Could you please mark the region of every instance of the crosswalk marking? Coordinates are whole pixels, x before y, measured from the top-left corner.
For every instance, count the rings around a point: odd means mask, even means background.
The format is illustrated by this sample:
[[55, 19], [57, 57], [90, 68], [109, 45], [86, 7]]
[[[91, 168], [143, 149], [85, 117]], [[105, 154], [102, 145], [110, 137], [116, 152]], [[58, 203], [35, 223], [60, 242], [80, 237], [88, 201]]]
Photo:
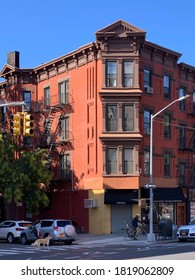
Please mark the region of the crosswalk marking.
[[[60, 251], [64, 251], [71, 250], [69, 249], [75, 250], [79, 248], [84, 247], [81, 245], [71, 245], [53, 246], [53, 245], [49, 247], [49, 249], [45, 247], [46, 248], [42, 247], [38, 250], [35, 248], [30, 246], [20, 247], [13, 247], [9, 249], [0, 249], [0, 255], [1, 257], [5, 255], [13, 255], [25, 253], [33, 254], [41, 251], [42, 252], [47, 252], [54, 250]], [[86, 248], [88, 246], [84, 246]]]
[[[30, 245], [26, 246], [21, 245], [21, 248], [20, 246], [16, 247], [15, 246], [8, 249], [0, 249], [0, 257], [7, 255], [27, 254], [35, 254], [38, 252], [44, 253], [48, 253], [54, 251], [61, 251], [67, 252], [65, 251], [75, 250], [83, 248], [87, 249], [91, 249], [91, 245], [83, 244], [74, 244], [70, 245], [53, 245], [48, 248], [41, 247], [40, 250], [38, 250]], [[176, 243], [172, 244], [156, 244], [152, 246], [148, 247], [148, 245], [144, 247], [139, 247], [136, 249], [140, 251], [153, 250], [159, 250], [163, 248], [169, 250], [176, 247], [182, 247], [186, 245], [187, 244], [181, 243]], [[117, 251], [126, 249], [126, 247], [119, 247], [121, 248], [116, 248], [115, 252], [103, 253], [106, 254], [115, 254], [116, 252]], [[104, 247], [101, 243], [98, 247], [99, 248]], [[85, 251], [84, 255], [88, 255], [90, 253]], [[192, 243], [191, 246], [195, 248], [195, 243]], [[98, 251], [96, 251], [96, 255]]]

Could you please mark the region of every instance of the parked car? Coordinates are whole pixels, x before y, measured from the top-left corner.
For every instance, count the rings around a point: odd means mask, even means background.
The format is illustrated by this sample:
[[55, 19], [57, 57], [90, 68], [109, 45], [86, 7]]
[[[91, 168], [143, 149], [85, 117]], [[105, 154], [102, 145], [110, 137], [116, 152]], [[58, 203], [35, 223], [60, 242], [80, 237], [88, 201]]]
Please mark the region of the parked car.
[[177, 231], [177, 237], [178, 241], [182, 242], [183, 240], [183, 242], [188, 240], [195, 239], [195, 220], [194, 220], [189, 223], [189, 224], [184, 226], [180, 226]]
[[0, 223], [0, 239], [7, 240], [8, 243], [12, 243], [18, 239], [19, 239], [22, 232], [24, 230], [32, 225], [32, 223], [31, 221], [19, 220], [7, 220]]
[[37, 238], [36, 230], [36, 226], [39, 224], [41, 225], [39, 231], [39, 236], [40, 238], [44, 238], [51, 234], [52, 238], [50, 241], [50, 244], [54, 242], [62, 241], [66, 244], [70, 244], [77, 239], [77, 234], [75, 228], [70, 220], [62, 219], [41, 219], [43, 220], [38, 220], [34, 223], [27, 229], [23, 231], [20, 237], [20, 240], [22, 244], [26, 244], [30, 242], [34, 242]]

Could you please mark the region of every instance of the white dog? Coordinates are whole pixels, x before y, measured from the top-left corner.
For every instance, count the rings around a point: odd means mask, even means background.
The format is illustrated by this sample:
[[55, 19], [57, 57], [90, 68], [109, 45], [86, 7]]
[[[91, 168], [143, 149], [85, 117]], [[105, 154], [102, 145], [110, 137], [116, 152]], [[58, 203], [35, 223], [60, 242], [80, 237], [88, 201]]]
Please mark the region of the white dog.
[[49, 246], [50, 241], [52, 238], [52, 236], [50, 235], [45, 238], [43, 239], [38, 239], [33, 243], [30, 245], [37, 248], [35, 249], [39, 249], [39, 251], [42, 244], [44, 248], [46, 245], [48, 249], [50, 249]]

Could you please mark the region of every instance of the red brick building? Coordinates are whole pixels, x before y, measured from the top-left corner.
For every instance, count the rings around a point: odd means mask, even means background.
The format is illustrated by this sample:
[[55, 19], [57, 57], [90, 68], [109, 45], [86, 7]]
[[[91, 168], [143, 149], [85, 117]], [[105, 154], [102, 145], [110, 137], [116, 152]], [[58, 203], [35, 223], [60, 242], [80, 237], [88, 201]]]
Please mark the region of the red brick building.
[[[35, 117], [35, 131], [33, 136], [21, 137], [21, 143], [28, 148], [43, 147], [48, 149], [48, 157], [52, 162], [52, 168], [54, 175], [49, 188], [50, 206], [46, 209], [41, 209], [40, 216], [45, 217], [71, 218], [91, 233], [108, 233], [121, 231], [122, 222], [131, 218], [138, 210], [142, 215], [143, 221], [148, 222], [149, 204], [149, 196], [147, 191], [144, 187], [149, 181], [150, 116], [180, 97], [190, 94], [190, 98], [175, 103], [156, 117], [154, 121], [153, 150], [153, 178], [157, 187], [154, 191], [154, 223], [158, 223], [159, 219], [165, 217], [171, 219], [174, 224], [183, 224], [195, 216], [193, 212], [195, 201], [194, 153], [195, 143], [194, 133], [195, 123], [194, 111], [195, 81], [195, 67], [179, 62], [181, 54], [150, 42], [146, 41], [146, 32], [126, 22], [120, 20], [94, 33], [96, 37], [94, 42], [83, 46], [63, 56], [31, 69], [22, 69], [19, 65], [19, 52], [8, 53], [8, 61], [1, 71], [1, 76], [5, 79], [0, 84], [1, 98], [10, 101], [25, 101], [29, 111]], [[2, 108], [4, 120], [1, 126], [2, 130], [9, 132], [9, 117], [11, 112], [21, 111], [21, 106], [12, 108]], [[7, 218], [13, 217], [13, 209], [9, 207], [5, 210]], [[25, 218], [25, 207], [21, 207], [18, 211], [21, 218]]]

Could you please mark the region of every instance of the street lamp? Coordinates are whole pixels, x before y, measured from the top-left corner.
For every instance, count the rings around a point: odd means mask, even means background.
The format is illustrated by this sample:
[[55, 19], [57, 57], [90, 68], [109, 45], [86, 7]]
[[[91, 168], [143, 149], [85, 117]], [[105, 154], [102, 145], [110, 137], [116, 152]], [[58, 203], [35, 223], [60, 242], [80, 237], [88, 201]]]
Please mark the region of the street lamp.
[[150, 158], [149, 156], [150, 164], [150, 179], [149, 184], [146, 184], [145, 187], [150, 189], [150, 205], [149, 224], [149, 232], [147, 236], [147, 241], [153, 242], [154, 240], [155, 242], [155, 235], [153, 231], [153, 189], [157, 187], [156, 186], [153, 182], [153, 157], [152, 159], [153, 153], [153, 119], [158, 115], [165, 110], [170, 106], [175, 103], [179, 101], [181, 101], [189, 97], [191, 95], [186, 95], [177, 99], [170, 103], [155, 114], [151, 114], [150, 123]]

